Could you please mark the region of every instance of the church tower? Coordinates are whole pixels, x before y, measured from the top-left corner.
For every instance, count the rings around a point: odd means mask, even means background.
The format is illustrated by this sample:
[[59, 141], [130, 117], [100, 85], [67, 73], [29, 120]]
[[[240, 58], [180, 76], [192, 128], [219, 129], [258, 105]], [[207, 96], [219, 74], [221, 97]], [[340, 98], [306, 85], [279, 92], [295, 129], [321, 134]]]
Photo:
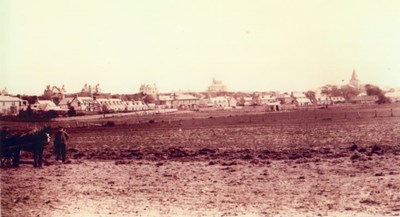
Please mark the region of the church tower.
[[360, 82], [358, 78], [358, 76], [355, 71], [355, 69], [353, 69], [353, 71], [351, 79], [349, 82], [349, 85], [354, 87], [359, 88], [360, 86]]

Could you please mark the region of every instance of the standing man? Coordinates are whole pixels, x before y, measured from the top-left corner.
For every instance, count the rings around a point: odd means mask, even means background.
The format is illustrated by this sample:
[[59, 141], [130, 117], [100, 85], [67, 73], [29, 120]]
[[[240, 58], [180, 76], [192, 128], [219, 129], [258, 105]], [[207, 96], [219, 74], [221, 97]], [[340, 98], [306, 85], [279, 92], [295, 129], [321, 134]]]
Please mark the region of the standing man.
[[64, 163], [66, 159], [66, 150], [67, 142], [69, 138], [69, 135], [62, 126], [60, 126], [58, 131], [56, 132], [54, 142], [54, 149], [57, 162], [60, 158], [60, 155], [63, 163]]

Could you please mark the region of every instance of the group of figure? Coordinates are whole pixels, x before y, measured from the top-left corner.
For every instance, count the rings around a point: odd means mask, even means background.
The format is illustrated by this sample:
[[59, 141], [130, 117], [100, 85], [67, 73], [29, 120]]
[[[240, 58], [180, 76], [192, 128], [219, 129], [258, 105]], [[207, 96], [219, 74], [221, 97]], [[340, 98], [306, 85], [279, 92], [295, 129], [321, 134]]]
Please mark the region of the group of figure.
[[[45, 148], [50, 142], [50, 137], [51, 127], [45, 127], [40, 130], [36, 129], [24, 134], [11, 134], [7, 128], [3, 128], [1, 131], [1, 150], [2, 158], [7, 157], [12, 158], [12, 166], [17, 167], [19, 166], [20, 151], [22, 150], [32, 152], [33, 154], [34, 161], [33, 163], [34, 167], [42, 167], [43, 152]], [[66, 162], [66, 152], [67, 142], [70, 136], [63, 127], [59, 127], [55, 134], [54, 143], [54, 154], [57, 161], [61, 159], [63, 163]]]

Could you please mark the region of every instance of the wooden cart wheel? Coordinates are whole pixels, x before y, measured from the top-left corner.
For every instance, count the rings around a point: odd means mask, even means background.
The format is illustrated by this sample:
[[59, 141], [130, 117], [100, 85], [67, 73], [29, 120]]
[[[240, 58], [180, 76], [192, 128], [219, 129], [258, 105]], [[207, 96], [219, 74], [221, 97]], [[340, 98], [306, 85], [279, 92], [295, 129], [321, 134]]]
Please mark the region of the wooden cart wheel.
[[0, 155], [1, 166], [4, 167], [11, 167], [13, 164], [14, 157], [12, 151], [6, 150], [8, 151], [3, 150], [1, 154], [0, 152], [1, 157]]

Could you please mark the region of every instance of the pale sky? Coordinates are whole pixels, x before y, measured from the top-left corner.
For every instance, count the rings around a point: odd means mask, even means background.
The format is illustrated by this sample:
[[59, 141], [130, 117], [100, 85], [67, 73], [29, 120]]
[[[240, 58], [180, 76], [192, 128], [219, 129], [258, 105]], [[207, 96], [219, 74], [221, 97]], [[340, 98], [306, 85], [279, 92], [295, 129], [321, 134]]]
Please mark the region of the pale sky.
[[179, 89], [205, 92], [213, 77], [221, 81], [232, 91], [300, 91], [311, 90], [326, 84], [346, 84], [355, 68], [362, 83], [372, 83], [383, 87], [400, 87], [400, 0], [262, 0], [192, 0], [85, 0], [0, 0], [0, 89], [7, 87], [12, 94], [42, 94], [47, 84], [60, 86], [64, 83], [68, 92], [78, 92], [85, 83], [95, 85], [99, 82], [104, 92], [119, 93], [137, 93], [141, 83], [156, 83], [162, 93]]

